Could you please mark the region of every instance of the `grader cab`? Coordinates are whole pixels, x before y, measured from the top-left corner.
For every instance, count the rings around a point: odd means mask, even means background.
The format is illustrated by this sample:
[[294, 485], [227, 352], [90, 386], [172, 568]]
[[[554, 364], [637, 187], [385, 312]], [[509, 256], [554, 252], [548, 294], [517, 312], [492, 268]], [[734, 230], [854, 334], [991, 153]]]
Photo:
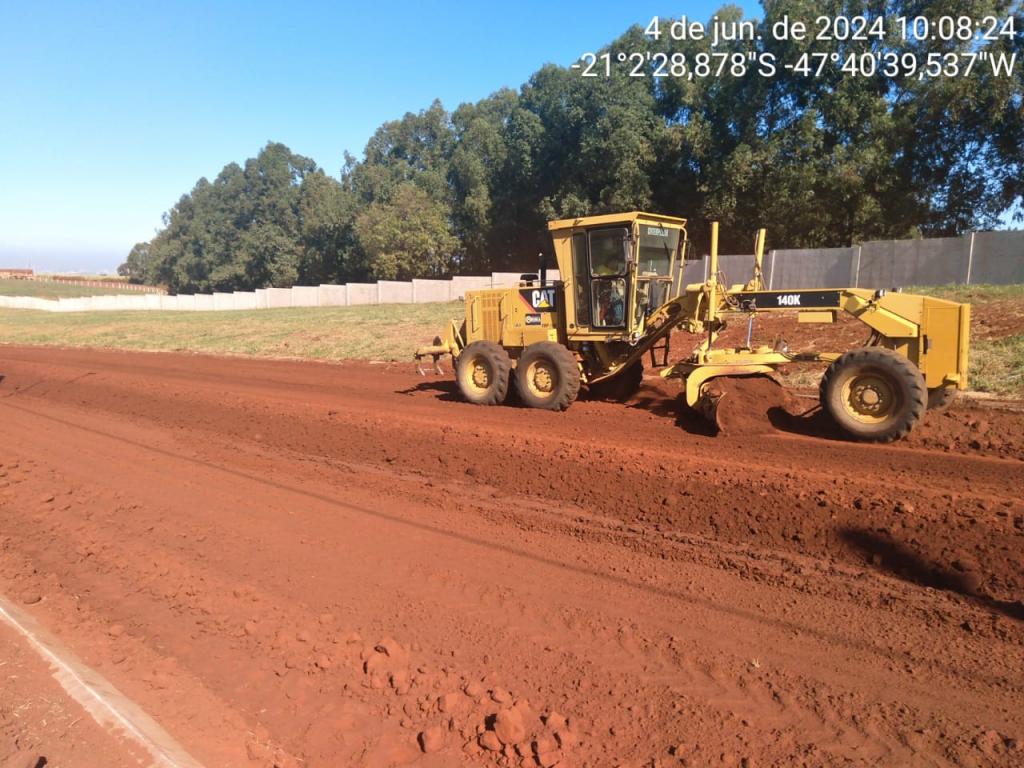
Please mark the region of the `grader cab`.
[[[466, 292], [465, 319], [452, 322], [445, 335], [415, 353], [416, 360], [452, 355], [459, 390], [468, 402], [490, 406], [505, 402], [512, 385], [524, 405], [551, 410], [565, 410], [584, 388], [597, 397], [624, 399], [634, 393], [642, 381], [645, 356], [661, 368], [661, 375], [683, 378], [687, 404], [715, 420], [721, 395], [708, 383], [717, 377], [771, 374], [779, 366], [804, 362], [830, 362], [821, 384], [821, 404], [843, 430], [854, 439], [883, 442], [906, 436], [928, 407], [944, 407], [966, 383], [969, 306], [924, 296], [850, 288], [765, 291], [760, 273], [766, 231], [758, 231], [751, 279], [742, 285], [724, 286], [718, 272], [717, 223], [712, 224], [709, 278], [704, 282], [683, 286], [683, 263], [689, 251], [685, 218], [638, 212], [552, 221], [548, 224], [560, 277], [549, 281], [543, 264], [538, 275], [526, 275], [517, 287]], [[752, 348], [749, 330], [757, 313], [798, 312], [800, 322], [832, 323], [845, 311], [872, 329], [867, 345], [847, 352], [792, 353], [784, 344]], [[716, 349], [715, 342], [731, 315], [749, 320], [746, 345]], [[671, 333], [677, 329], [698, 335], [699, 342], [688, 358], [669, 364]]]

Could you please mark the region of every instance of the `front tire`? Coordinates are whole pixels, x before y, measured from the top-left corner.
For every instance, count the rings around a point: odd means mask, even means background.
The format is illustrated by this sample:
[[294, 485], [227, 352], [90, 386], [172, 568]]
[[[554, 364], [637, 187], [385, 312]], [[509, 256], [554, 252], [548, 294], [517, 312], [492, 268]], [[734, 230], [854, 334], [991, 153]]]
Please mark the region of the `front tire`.
[[820, 390], [821, 404], [840, 428], [854, 439], [867, 442], [890, 442], [905, 437], [919, 421], [927, 406], [928, 394], [922, 374], [911, 361], [894, 351], [883, 347], [866, 347], [844, 353], [830, 365], [821, 381]]
[[459, 354], [456, 365], [456, 376], [459, 389], [465, 399], [469, 402], [480, 405], [495, 405], [504, 402], [508, 392], [511, 363], [507, 353], [500, 345], [489, 341], [477, 341], [471, 343]]
[[526, 348], [517, 364], [515, 376], [516, 390], [524, 404], [530, 407], [556, 411], [565, 410], [577, 397], [580, 386], [580, 370], [576, 359], [566, 347], [555, 342], [546, 341], [533, 344]]

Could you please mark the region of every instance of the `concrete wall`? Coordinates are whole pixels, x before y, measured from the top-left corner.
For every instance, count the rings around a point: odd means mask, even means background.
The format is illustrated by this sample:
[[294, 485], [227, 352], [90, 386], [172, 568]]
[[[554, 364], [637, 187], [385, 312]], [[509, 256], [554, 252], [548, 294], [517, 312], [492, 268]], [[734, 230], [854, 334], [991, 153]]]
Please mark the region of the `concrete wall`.
[[966, 282], [969, 238], [934, 238], [923, 240], [889, 241], [869, 241], [862, 244], [857, 282], [859, 287], [878, 288], [889, 288], [913, 284], [934, 285]]
[[292, 306], [292, 293], [291, 289], [279, 288], [267, 288], [267, 302], [268, 308], [288, 308]]
[[255, 291], [251, 292], [237, 292], [233, 294], [233, 309], [238, 310], [248, 310], [257, 309], [257, 296]]
[[[801, 288], [855, 287], [854, 278], [856, 248], [834, 248], [832, 249], [805, 249], [777, 250], [770, 253], [763, 263], [763, 276], [772, 289]], [[754, 256], [750, 256], [751, 264]]]
[[296, 307], [312, 307], [319, 306], [319, 288], [316, 286], [295, 286], [291, 288], [292, 300], [291, 306]]
[[995, 284], [1008, 284], [1024, 282], [1024, 230], [1011, 232], [979, 232], [974, 234], [973, 246], [969, 241], [968, 248], [970, 267], [970, 284], [990, 283]]
[[[1024, 283], [1024, 230], [971, 233], [962, 237], [895, 241], [872, 241], [850, 248], [788, 249], [771, 251], [764, 257], [763, 270], [765, 282], [771, 289], [841, 287], [891, 288], [912, 285], [938, 285], [950, 283]], [[0, 296], [0, 308], [17, 308], [64, 312], [126, 310], [156, 310], [192, 311], [359, 305], [383, 303], [428, 303], [463, 299], [467, 290], [515, 286], [521, 273], [504, 272], [478, 276], [457, 276], [449, 280], [421, 280], [259, 289], [249, 292], [170, 296], [149, 294], [98, 296], [56, 300]], [[720, 256], [719, 268], [730, 285], [747, 283], [752, 275], [753, 255], [728, 254]], [[683, 285], [703, 282], [708, 277], [706, 258], [686, 262], [681, 277]], [[548, 279], [559, 280], [558, 270], [548, 270]]]
[[319, 306], [347, 306], [347, 293], [346, 286], [340, 285], [321, 284], [318, 288], [318, 296]]
[[233, 310], [234, 308], [234, 294], [223, 292], [215, 292], [213, 295], [213, 302], [214, 310], [218, 311]]
[[440, 280], [412, 279], [413, 303], [423, 303], [446, 302], [452, 300], [452, 284], [450, 280]]
[[492, 282], [491, 287], [515, 287], [520, 281], [520, 276], [524, 273], [516, 272], [496, 272], [491, 274]]
[[411, 282], [386, 281], [378, 281], [378, 300], [380, 304], [401, 303], [413, 303], [413, 291]]
[[412, 303], [413, 298], [411, 282], [392, 281], [378, 281], [378, 300], [380, 304], [408, 303]]
[[456, 276], [451, 279], [452, 287], [452, 299], [464, 299], [466, 291], [491, 288], [491, 276]]
[[347, 283], [347, 301], [348, 305], [361, 305], [374, 304], [378, 303], [378, 292], [376, 283]]

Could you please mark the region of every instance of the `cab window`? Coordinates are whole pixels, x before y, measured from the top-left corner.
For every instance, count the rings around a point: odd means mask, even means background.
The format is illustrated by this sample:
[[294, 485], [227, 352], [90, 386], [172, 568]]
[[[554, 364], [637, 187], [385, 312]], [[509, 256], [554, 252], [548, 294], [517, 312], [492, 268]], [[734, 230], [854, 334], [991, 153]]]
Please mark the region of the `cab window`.
[[593, 277], [625, 275], [629, 245], [628, 230], [624, 228], [593, 229], [589, 233], [589, 243], [591, 268]]
[[589, 326], [591, 322], [590, 291], [590, 274], [587, 247], [587, 237], [585, 233], [580, 232], [573, 235], [572, 240], [572, 248], [575, 291], [576, 323], [581, 326]]
[[592, 281], [592, 292], [594, 319], [593, 326], [598, 327], [622, 327], [625, 323], [626, 295], [626, 282], [624, 278], [614, 277], [616, 278], [596, 279]]
[[642, 223], [640, 227], [638, 274], [655, 274], [662, 277], [670, 276], [670, 267], [672, 258], [679, 246], [680, 230], [673, 228], [665, 228]]

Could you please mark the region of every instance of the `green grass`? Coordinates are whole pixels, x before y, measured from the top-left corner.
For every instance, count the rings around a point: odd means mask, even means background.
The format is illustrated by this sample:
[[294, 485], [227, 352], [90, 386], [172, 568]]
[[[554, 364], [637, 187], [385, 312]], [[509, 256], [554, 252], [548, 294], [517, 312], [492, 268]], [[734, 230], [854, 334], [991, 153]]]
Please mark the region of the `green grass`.
[[983, 339], [972, 341], [969, 356], [969, 379], [972, 389], [1007, 397], [1024, 398], [1024, 333], [995, 340]]
[[139, 291], [133, 291], [114, 284], [109, 286], [100, 287], [36, 280], [0, 279], [0, 295], [7, 296], [19, 296], [51, 299], [122, 294], [139, 294]]
[[411, 361], [413, 350], [443, 331], [450, 319], [464, 316], [463, 302], [438, 304], [390, 305], [326, 308], [304, 308], [219, 312], [143, 311], [112, 311], [57, 314], [30, 310], [0, 309], [0, 343], [111, 348], [154, 351], [178, 351], [327, 360], [348, 359]]
[[998, 285], [982, 285], [911, 286], [904, 289], [906, 293], [920, 294], [967, 303], [986, 303], [990, 301], [1015, 298], [1024, 299], [1024, 284]]

